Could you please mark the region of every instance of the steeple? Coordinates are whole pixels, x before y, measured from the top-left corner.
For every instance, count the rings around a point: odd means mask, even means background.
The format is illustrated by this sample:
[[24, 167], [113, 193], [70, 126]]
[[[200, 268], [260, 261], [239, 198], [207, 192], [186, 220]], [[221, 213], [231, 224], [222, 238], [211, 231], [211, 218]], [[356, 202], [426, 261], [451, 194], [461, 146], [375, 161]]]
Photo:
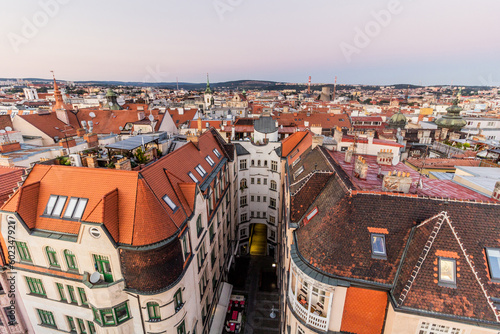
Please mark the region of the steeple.
[[209, 78], [209, 74], [207, 72], [207, 84], [205, 92], [205, 94], [212, 94], [212, 92], [210, 88]]
[[452, 106], [446, 109], [448, 113], [436, 121], [435, 122], [439, 128], [445, 128], [449, 129], [453, 131], [458, 131], [465, 126], [467, 122], [460, 116], [460, 113], [463, 109], [458, 105], [460, 101], [461, 95], [461, 88], [456, 96], [456, 98], [453, 102]]
[[51, 71], [53, 75], [54, 89], [54, 95], [55, 103], [52, 109], [54, 111], [58, 109], [64, 109], [64, 103], [63, 99], [62, 94], [59, 89], [56, 81], [55, 76], [53, 71]]

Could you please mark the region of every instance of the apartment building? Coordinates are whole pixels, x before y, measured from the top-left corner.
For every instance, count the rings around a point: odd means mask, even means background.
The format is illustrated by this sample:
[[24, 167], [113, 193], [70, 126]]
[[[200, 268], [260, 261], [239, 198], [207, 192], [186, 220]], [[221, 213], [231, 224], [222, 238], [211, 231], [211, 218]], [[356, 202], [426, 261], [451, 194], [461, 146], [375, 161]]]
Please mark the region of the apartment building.
[[[36, 164], [24, 183], [1, 209], [1, 231], [8, 246], [15, 254], [12, 272], [17, 272], [15, 285], [20, 299], [35, 333], [69, 332], [74, 333], [207, 333], [234, 253], [236, 211], [233, 206], [235, 173], [233, 146], [226, 144], [215, 131], [207, 131], [179, 149], [138, 171]], [[129, 163], [125, 157], [119, 164]]]

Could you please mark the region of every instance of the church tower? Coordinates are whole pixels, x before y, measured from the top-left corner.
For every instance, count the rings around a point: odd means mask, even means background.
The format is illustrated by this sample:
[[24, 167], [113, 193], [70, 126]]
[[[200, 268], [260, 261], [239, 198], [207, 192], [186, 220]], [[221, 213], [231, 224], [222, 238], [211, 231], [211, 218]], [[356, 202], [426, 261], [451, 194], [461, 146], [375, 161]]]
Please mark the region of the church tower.
[[210, 86], [208, 72], [207, 75], [207, 84], [206, 89], [204, 95], [204, 103], [205, 111], [209, 110], [210, 108], [213, 104], [214, 103], [213, 96]]

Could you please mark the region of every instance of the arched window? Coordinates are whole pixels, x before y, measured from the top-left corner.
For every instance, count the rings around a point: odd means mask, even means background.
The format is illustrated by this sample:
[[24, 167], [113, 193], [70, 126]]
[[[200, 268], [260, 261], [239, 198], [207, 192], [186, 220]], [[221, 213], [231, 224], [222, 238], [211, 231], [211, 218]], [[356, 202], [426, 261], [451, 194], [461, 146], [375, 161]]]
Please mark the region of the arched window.
[[247, 182], [246, 178], [243, 178], [240, 182], [240, 189], [244, 189], [247, 188]]
[[272, 180], [271, 179], [270, 185], [270, 189], [276, 191], [277, 189], [277, 185], [276, 181]]
[[53, 248], [49, 246], [46, 247], [46, 252], [48, 257], [50, 266], [60, 267], [60, 264], [58, 263], [56, 251]]
[[78, 270], [78, 267], [76, 262], [76, 258], [74, 254], [69, 250], [64, 250], [64, 254], [69, 271], [70, 270]]
[[155, 302], [148, 302], [147, 305], [149, 320], [153, 322], [160, 321], [161, 319], [159, 304]]

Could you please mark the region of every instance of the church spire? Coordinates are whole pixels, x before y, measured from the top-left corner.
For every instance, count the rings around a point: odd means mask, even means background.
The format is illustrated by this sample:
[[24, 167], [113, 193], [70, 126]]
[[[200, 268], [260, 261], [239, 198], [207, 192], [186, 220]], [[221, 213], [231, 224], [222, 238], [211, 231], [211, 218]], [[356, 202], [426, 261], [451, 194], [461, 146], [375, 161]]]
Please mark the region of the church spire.
[[51, 71], [53, 75], [54, 87], [54, 95], [55, 103], [53, 107], [52, 108], [53, 111], [60, 109], [64, 109], [64, 103], [61, 91], [59, 89], [55, 78], [54, 71]]
[[209, 78], [209, 74], [207, 72], [207, 84], [205, 92], [207, 94], [211, 94], [212, 92], [210, 88]]

